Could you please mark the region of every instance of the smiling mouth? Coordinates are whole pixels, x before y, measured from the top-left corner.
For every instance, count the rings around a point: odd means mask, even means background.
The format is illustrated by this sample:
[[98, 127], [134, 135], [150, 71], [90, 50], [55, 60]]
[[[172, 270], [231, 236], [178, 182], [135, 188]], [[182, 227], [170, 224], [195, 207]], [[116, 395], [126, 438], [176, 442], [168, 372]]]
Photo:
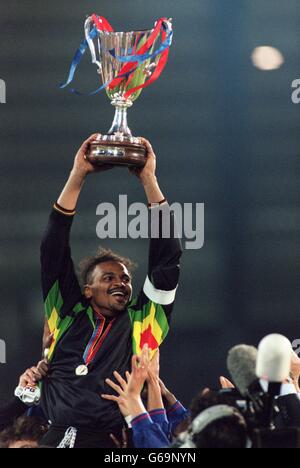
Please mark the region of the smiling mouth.
[[117, 299], [122, 300], [126, 300], [128, 296], [127, 294], [121, 291], [115, 291], [109, 294], [111, 295], [111, 296], [116, 298]]

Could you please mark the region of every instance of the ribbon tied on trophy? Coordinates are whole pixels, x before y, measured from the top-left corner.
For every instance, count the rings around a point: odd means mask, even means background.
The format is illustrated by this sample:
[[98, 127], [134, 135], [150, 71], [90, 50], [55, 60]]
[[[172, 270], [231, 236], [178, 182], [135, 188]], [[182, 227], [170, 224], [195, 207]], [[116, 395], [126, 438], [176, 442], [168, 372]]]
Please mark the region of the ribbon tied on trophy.
[[[60, 86], [63, 90], [73, 81], [77, 68], [80, 63], [85, 52], [89, 49], [91, 53], [92, 63], [96, 65], [103, 84], [95, 91], [88, 95], [94, 95], [105, 89], [108, 96], [116, 108], [115, 118], [112, 126], [107, 135], [103, 135], [101, 139], [91, 143], [91, 153], [87, 156], [91, 163], [99, 165], [106, 164], [133, 167], [143, 167], [146, 162], [146, 150], [138, 138], [133, 137], [127, 123], [127, 110], [140, 95], [143, 89], [155, 82], [161, 75], [168, 61], [169, 51], [172, 44], [173, 34], [172, 22], [166, 18], [162, 18], [155, 23], [154, 29], [150, 30], [130, 32], [115, 32], [107, 20], [103, 17], [94, 14], [85, 21], [85, 39], [81, 44], [73, 59], [67, 81]], [[84, 94], [71, 88], [71, 92], [80, 95]]]

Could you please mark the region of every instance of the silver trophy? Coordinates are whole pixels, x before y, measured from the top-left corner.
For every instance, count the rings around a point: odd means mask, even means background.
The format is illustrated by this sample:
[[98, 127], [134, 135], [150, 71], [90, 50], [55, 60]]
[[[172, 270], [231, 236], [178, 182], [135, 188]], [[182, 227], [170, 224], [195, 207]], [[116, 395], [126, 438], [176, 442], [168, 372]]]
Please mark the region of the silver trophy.
[[[96, 66], [107, 94], [112, 104], [116, 109], [114, 119], [111, 127], [107, 134], [91, 143], [89, 153], [87, 157], [92, 164], [99, 165], [105, 164], [132, 167], [143, 167], [146, 162], [146, 149], [139, 139], [133, 136], [127, 121], [127, 109], [131, 107], [142, 92], [142, 87], [148, 79], [150, 79], [161, 62], [162, 53], [155, 55], [160, 35], [153, 40], [153, 30], [129, 32], [114, 32], [102, 31], [97, 28], [97, 34], [92, 37], [90, 32], [95, 30], [93, 17], [89, 17], [85, 23], [85, 35], [92, 57], [92, 61]], [[121, 61], [119, 57], [127, 57], [134, 56], [147, 48], [149, 41], [151, 46], [143, 56], [144, 60], [130, 63]], [[172, 37], [172, 25], [171, 20], [164, 19], [162, 23], [164, 30], [164, 37]], [[141, 88], [132, 93], [129, 91], [137, 87]]]

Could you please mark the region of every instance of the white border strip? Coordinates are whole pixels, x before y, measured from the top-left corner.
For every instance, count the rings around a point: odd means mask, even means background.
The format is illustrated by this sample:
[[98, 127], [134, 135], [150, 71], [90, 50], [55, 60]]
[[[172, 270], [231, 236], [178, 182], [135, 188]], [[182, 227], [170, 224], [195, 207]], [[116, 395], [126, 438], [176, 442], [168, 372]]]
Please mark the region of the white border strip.
[[160, 305], [171, 305], [175, 300], [176, 294], [178, 287], [178, 285], [175, 290], [169, 291], [157, 290], [151, 282], [148, 276], [147, 277], [144, 286], [144, 292], [147, 297], [153, 302]]

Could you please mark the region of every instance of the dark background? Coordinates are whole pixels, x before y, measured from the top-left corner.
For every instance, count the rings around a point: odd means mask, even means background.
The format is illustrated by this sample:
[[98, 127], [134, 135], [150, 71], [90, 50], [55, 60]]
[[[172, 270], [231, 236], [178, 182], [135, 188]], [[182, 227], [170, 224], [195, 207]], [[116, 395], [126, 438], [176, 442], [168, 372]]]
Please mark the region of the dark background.
[[[175, 37], [167, 68], [159, 81], [145, 91], [129, 114], [130, 124], [136, 135], [143, 134], [151, 140], [157, 152], [159, 181], [170, 201], [205, 203], [205, 247], [199, 251], [185, 251], [182, 264], [182, 279], [178, 293], [172, 329], [162, 353], [162, 377], [185, 403], [203, 386], [217, 386], [218, 375], [225, 372], [225, 357], [230, 346], [243, 342], [255, 345], [267, 333], [280, 332], [292, 339], [299, 338], [300, 261], [300, 136], [299, 127], [300, 107], [291, 102], [291, 82], [300, 76], [300, 13], [298, 0], [162, 0], [32, 1], [0, 0], [0, 77], [7, 83], [7, 104], [0, 106], [0, 188], [0, 291], [1, 297], [0, 338], [7, 342], [7, 365], [0, 365], [0, 403], [10, 397], [21, 372], [37, 361], [40, 355], [43, 315], [39, 275], [39, 244], [49, 211], [65, 182], [77, 148], [86, 137], [97, 131], [107, 131], [114, 114], [105, 93], [92, 97], [79, 97], [58, 89], [58, 84], [66, 78], [70, 61], [83, 36], [83, 24], [86, 15], [95, 12], [108, 18], [116, 30], [132, 30], [148, 28], [161, 16], [173, 17]], [[145, 200], [142, 188], [125, 170], [90, 177], [84, 189], [73, 231], [72, 244], [76, 262], [97, 248], [99, 242], [96, 236], [96, 207], [102, 201], [118, 203], [118, 194], [128, 194], [130, 202]], [[141, 287], [146, 273], [148, 241], [105, 241], [105, 245], [131, 256], [140, 264], [134, 286]], [[285, 65], [279, 70], [265, 73], [252, 66], [251, 57], [252, 49], [261, 45], [271, 45], [279, 48], [285, 57]], [[86, 57], [75, 83], [80, 90], [91, 91], [98, 86], [96, 70]]]

